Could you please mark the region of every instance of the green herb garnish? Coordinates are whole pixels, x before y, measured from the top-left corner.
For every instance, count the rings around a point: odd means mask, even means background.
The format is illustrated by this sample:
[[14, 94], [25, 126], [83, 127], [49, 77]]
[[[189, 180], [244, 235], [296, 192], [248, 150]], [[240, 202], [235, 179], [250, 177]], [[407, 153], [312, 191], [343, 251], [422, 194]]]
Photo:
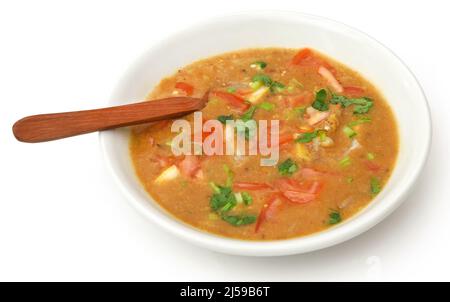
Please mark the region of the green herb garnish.
[[229, 120], [234, 120], [234, 119], [233, 115], [229, 114], [231, 115], [221, 115], [217, 117], [217, 120], [221, 122], [222, 124], [226, 124], [226, 121]]
[[252, 82], [259, 82], [263, 85], [269, 87], [271, 86], [273, 82], [271, 78], [269, 76], [262, 74], [257, 74], [259, 75], [256, 75], [252, 78]]
[[275, 107], [276, 106], [272, 103], [268, 102], [262, 102], [262, 103], [258, 105], [258, 107], [264, 110], [268, 111], [272, 111]]
[[255, 90], [262, 86], [264, 86], [269, 87], [271, 92], [275, 93], [279, 93], [285, 89], [285, 85], [279, 82], [275, 81], [272, 80], [269, 76], [262, 74], [258, 74], [253, 77], [250, 86]]
[[[228, 215], [227, 213], [233, 209], [237, 204], [242, 202], [246, 205], [251, 204], [253, 200], [251, 196], [247, 192], [237, 193], [233, 193], [231, 187], [232, 186], [221, 186], [211, 182], [210, 185], [214, 192], [210, 199], [210, 205], [211, 209], [216, 212], [209, 215], [217, 213], [218, 217], [219, 216], [225, 221], [234, 226], [246, 225], [256, 222], [256, 216], [254, 215], [240, 214], [242, 215]], [[228, 174], [229, 170], [228, 167], [225, 164], [224, 168]]]
[[329, 217], [328, 224], [332, 225], [340, 223], [342, 220], [340, 212], [333, 210], [329, 215]]
[[369, 117], [363, 117], [365, 116], [361, 117], [360, 119], [353, 121], [348, 124], [349, 127], [353, 127], [358, 125], [371, 122], [371, 118]]
[[311, 106], [317, 110], [322, 111], [327, 111], [329, 108], [328, 104], [326, 101], [328, 95], [326, 89], [320, 89], [320, 90], [316, 92], [315, 100], [314, 101]]
[[267, 65], [267, 63], [262, 61], [257, 61], [255, 62], [250, 65], [252, 68], [256, 68], [260, 70], [264, 69]]
[[229, 93], [234, 93], [238, 90], [234, 87], [229, 87], [225, 90]]
[[256, 106], [251, 106], [241, 117], [241, 119], [245, 122], [246, 122], [252, 119], [255, 112], [257, 108]]
[[344, 126], [343, 129], [343, 131], [347, 137], [352, 138], [357, 135], [356, 131], [354, 131], [351, 127], [347, 126]]
[[354, 105], [353, 112], [355, 114], [364, 114], [368, 112], [373, 105], [373, 100], [369, 98], [365, 97], [359, 98], [348, 98], [344, 96], [340, 95], [332, 94], [332, 97], [330, 101], [333, 104], [339, 104], [343, 107], [346, 108], [351, 105]]
[[224, 164], [223, 167], [223, 168], [227, 175], [227, 179], [226, 184], [227, 187], [231, 187], [233, 182], [234, 176], [234, 174], [228, 166], [228, 165]]
[[379, 179], [375, 177], [372, 177], [370, 181], [370, 187], [372, 195], [376, 195], [381, 191], [381, 187]]
[[221, 212], [222, 211], [228, 211], [232, 209], [236, 204], [236, 199], [230, 187], [218, 186], [214, 184], [213, 190], [215, 191], [210, 200], [210, 205], [213, 210]]
[[297, 164], [290, 158], [286, 160], [279, 165], [278, 166], [278, 170], [281, 175], [285, 176], [289, 176], [296, 172], [298, 169], [298, 168]]
[[313, 139], [317, 137], [318, 133], [317, 131], [313, 131], [315, 132], [305, 133], [301, 134], [295, 141], [295, 142], [302, 143], [308, 143], [312, 141]]
[[342, 167], [346, 167], [350, 165], [351, 164], [351, 160], [349, 156], [348, 155], [346, 156], [339, 161], [339, 165]]
[[367, 159], [370, 160], [374, 160], [375, 159], [375, 155], [372, 153], [367, 153]]
[[221, 216], [223, 220], [234, 226], [238, 226], [251, 224], [255, 222], [256, 222], [257, 217], [254, 215], [226, 215], [224, 214]]
[[278, 93], [282, 92], [283, 90], [284, 92], [285, 86], [285, 85], [279, 82], [275, 81], [274, 81], [270, 87], [271, 92]]
[[252, 196], [248, 193], [247, 192], [243, 192], [241, 193], [243, 201], [245, 205], [249, 205], [252, 204], [253, 200]]

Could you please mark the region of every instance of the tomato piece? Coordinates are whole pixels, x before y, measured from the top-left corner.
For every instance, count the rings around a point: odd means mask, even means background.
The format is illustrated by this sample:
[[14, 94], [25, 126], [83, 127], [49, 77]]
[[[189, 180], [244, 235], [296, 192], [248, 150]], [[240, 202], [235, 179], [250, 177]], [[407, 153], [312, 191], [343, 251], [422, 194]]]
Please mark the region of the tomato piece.
[[179, 89], [185, 92], [187, 96], [191, 96], [193, 94], [194, 88], [193, 86], [187, 83], [183, 82], [178, 82], [175, 84], [175, 88], [178, 89]]
[[324, 66], [320, 66], [318, 70], [318, 72], [328, 83], [336, 92], [341, 93], [344, 91], [344, 90], [342, 86], [336, 78], [334, 74], [328, 68]]
[[318, 178], [326, 176], [326, 173], [319, 171], [316, 170], [311, 168], [303, 168], [301, 169], [300, 170], [300, 175], [305, 178], [310, 179]]
[[240, 111], [245, 111], [251, 106], [247, 103], [246, 103], [244, 99], [236, 95], [229, 93], [221, 91], [216, 91], [212, 93], [212, 94], [227, 102], [228, 104], [237, 109]]
[[295, 203], [302, 204], [308, 203], [316, 199], [316, 194], [309, 193], [305, 192], [293, 191], [287, 191], [283, 192], [283, 194], [288, 200]]
[[240, 89], [237, 89], [236, 94], [240, 95], [241, 96], [246, 96], [252, 93], [254, 91], [250, 88], [246, 89], [242, 88], [238, 88]]
[[292, 142], [294, 139], [293, 135], [291, 134], [284, 134], [279, 136], [279, 140], [278, 145], [281, 146], [288, 143]]
[[344, 95], [352, 97], [361, 97], [364, 95], [365, 91], [363, 88], [354, 86], [345, 86], [344, 88], [343, 86], [343, 91]]
[[276, 189], [282, 192], [291, 191], [296, 191], [306, 193], [315, 194], [319, 193], [319, 192], [322, 187], [322, 183], [318, 181], [306, 181], [300, 182], [293, 179], [287, 178], [280, 178], [275, 181], [274, 185]]
[[293, 57], [293, 58], [291, 62], [292, 64], [297, 65], [301, 64], [305, 59], [310, 57], [314, 54], [313, 53], [310, 48], [305, 48], [301, 50]]
[[178, 168], [180, 169], [181, 173], [188, 177], [192, 177], [196, 175], [197, 172], [201, 169], [200, 162], [200, 161], [197, 156], [191, 155], [186, 155], [184, 159], [179, 163], [178, 164]]
[[274, 218], [279, 209], [283, 202], [279, 195], [278, 194], [274, 194], [270, 196], [268, 200], [263, 206], [258, 217], [255, 227], [255, 232], [256, 234], [259, 230], [263, 222], [267, 221]]
[[366, 159], [365, 164], [368, 170], [369, 170], [373, 172], [378, 172], [381, 168], [381, 166], [372, 162], [372, 161], [367, 160]]
[[270, 188], [272, 187], [265, 183], [247, 182], [236, 182], [233, 184], [233, 188], [236, 190], [259, 190], [272, 189]]
[[153, 159], [160, 165], [161, 168], [165, 168], [171, 166], [175, 161], [175, 157], [171, 156], [157, 156]]

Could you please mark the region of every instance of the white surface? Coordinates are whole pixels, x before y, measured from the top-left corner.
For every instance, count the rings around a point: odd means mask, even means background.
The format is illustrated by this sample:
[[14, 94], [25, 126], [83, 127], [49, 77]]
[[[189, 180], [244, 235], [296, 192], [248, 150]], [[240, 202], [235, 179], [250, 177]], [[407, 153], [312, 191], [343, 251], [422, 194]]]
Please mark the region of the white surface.
[[[308, 252], [335, 245], [351, 238], [367, 230], [383, 219], [399, 206], [416, 181], [425, 163], [430, 145], [431, 129], [428, 107], [422, 89], [406, 66], [390, 51], [368, 36], [347, 26], [327, 19], [296, 13], [271, 11], [236, 14], [210, 19], [169, 37], [162, 43], [157, 43], [134, 62], [117, 86], [112, 96], [111, 105], [118, 105], [144, 99], [148, 93], [149, 87], [156, 85], [162, 77], [195, 60], [229, 51], [251, 47], [265, 47], [275, 45], [281, 47], [311, 47], [324, 53], [331, 54], [338, 60], [344, 62], [370, 79], [375, 86], [383, 88], [383, 93], [390, 102], [399, 125], [400, 147], [395, 170], [389, 181], [372, 203], [357, 215], [326, 231], [295, 239], [265, 242], [234, 240], [213, 235], [195, 229], [174, 219], [161, 209], [156, 202], [151, 202], [136, 175], [129, 156], [129, 132], [125, 129], [102, 132], [101, 139], [108, 166], [117, 180], [117, 184], [134, 207], [150, 220], [180, 238], [215, 251], [247, 256], [282, 256]], [[201, 46], [189, 42], [199, 37], [203, 39]], [[264, 35], [255, 35], [255, 32], [268, 25]], [[417, 130], [413, 133], [409, 130], [413, 128]]]
[[[272, 281], [335, 280], [449, 280], [450, 256], [449, 230], [450, 226], [449, 146], [450, 108], [448, 92], [450, 42], [446, 37], [450, 23], [444, 1], [410, 2], [406, 5], [391, 1], [364, 2], [360, 1], [276, 1], [241, 1], [238, 7], [222, 2], [202, 1], [202, 10], [199, 2], [163, 1], [157, 6], [147, 1], [80, 1], [0, 2], [0, 97], [1, 101], [0, 120], [1, 155], [0, 160], [0, 280], [106, 280], [201, 281], [263, 280]], [[363, 235], [335, 247], [304, 255], [276, 258], [251, 258], [221, 255], [189, 245], [165, 233], [146, 221], [126, 203], [104, 167], [96, 134], [43, 144], [27, 145], [15, 142], [9, 129], [16, 119], [28, 114], [102, 106], [109, 97], [112, 89], [128, 65], [151, 44], [195, 20], [223, 13], [254, 8], [296, 10], [332, 18], [363, 30], [388, 46], [408, 64], [421, 83], [428, 97], [433, 117], [434, 135], [430, 158], [421, 179], [406, 202], [386, 220]]]

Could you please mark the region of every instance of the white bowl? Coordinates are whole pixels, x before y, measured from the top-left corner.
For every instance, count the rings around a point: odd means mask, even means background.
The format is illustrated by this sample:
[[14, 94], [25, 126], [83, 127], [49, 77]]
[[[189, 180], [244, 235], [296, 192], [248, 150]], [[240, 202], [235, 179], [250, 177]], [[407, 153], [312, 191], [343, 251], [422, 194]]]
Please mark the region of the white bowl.
[[390, 179], [382, 191], [369, 206], [353, 217], [330, 229], [304, 237], [277, 241], [247, 241], [224, 238], [198, 230], [180, 221], [175, 219], [150, 198], [137, 179], [131, 163], [128, 146], [129, 130], [123, 129], [102, 132], [100, 138], [107, 163], [119, 186], [133, 206], [151, 221], [183, 239], [215, 251], [240, 255], [263, 256], [288, 255], [307, 252], [335, 245], [351, 238], [367, 230], [379, 222], [400, 205], [418, 177], [426, 161], [431, 139], [431, 124], [428, 106], [423, 91], [414, 76], [402, 62], [388, 49], [364, 33], [337, 22], [313, 16], [296, 13], [278, 12], [259, 12], [232, 15], [213, 19], [189, 28], [157, 44], [145, 53], [128, 71], [113, 94], [110, 105], [118, 105], [128, 101], [142, 101], [149, 91], [165, 76], [171, 75], [180, 67], [199, 59], [229, 51], [246, 48], [275, 46], [296, 48], [311, 47], [320, 51], [355, 69], [380, 89], [392, 107], [399, 126], [400, 143], [399, 154], [396, 166]]

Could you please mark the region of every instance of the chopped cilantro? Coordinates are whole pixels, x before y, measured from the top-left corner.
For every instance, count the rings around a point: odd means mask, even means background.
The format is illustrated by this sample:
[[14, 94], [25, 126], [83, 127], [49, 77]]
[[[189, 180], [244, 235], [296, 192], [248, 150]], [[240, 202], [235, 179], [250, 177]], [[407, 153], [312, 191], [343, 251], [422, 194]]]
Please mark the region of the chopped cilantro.
[[243, 201], [245, 205], [249, 205], [252, 204], [253, 200], [252, 196], [248, 193], [247, 192], [243, 192], [241, 193]]
[[329, 217], [328, 224], [332, 225], [340, 223], [342, 220], [340, 212], [334, 210], [330, 212]]
[[234, 120], [233, 115], [229, 114], [231, 115], [221, 115], [217, 117], [217, 120], [221, 122], [222, 124], [226, 124], [227, 119], [228, 120], [233, 120], [233, 118]]
[[295, 142], [302, 143], [308, 143], [312, 141], [313, 139], [317, 137], [318, 133], [317, 131], [313, 131], [315, 132], [305, 133], [301, 134], [295, 141]]
[[256, 222], [257, 217], [254, 215], [226, 215], [224, 214], [221, 216], [223, 220], [234, 226], [238, 226], [251, 224], [255, 222]]
[[340, 95], [332, 94], [332, 97], [330, 101], [333, 104], [339, 104], [343, 107], [345, 108], [351, 105], [354, 105], [353, 109], [353, 113], [356, 114], [363, 114], [368, 113], [368, 111], [372, 108], [373, 104], [373, 100], [369, 98], [365, 97], [357, 98], [348, 98], [344, 96]]
[[298, 168], [297, 164], [290, 158], [286, 160], [279, 165], [278, 166], [278, 170], [281, 175], [285, 176], [289, 176], [296, 172], [298, 169]]
[[315, 100], [314, 101], [311, 106], [317, 110], [322, 111], [327, 111], [329, 108], [328, 104], [326, 101], [328, 95], [326, 90], [324, 89], [320, 89], [320, 90], [316, 92]]

